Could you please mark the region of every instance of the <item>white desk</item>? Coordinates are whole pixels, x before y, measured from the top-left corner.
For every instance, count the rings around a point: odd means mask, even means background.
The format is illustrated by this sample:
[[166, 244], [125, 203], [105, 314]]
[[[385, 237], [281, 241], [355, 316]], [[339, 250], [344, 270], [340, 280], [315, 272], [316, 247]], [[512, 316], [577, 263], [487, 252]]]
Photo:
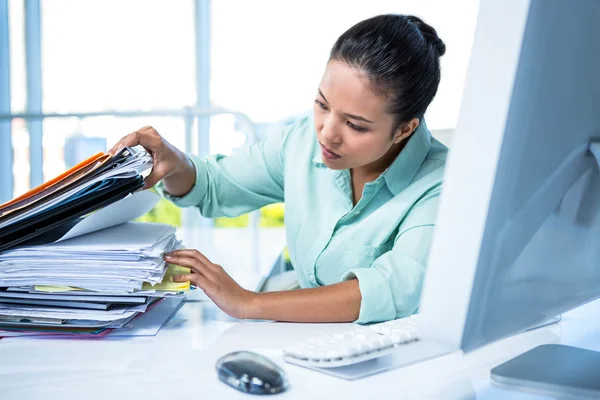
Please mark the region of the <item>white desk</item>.
[[[455, 355], [351, 382], [345, 381], [285, 363], [281, 359], [280, 349], [287, 344], [311, 336], [348, 329], [348, 324], [300, 324], [238, 321], [228, 317], [209, 302], [192, 301], [186, 303], [155, 337], [145, 337], [91, 340], [81, 340], [14, 338], [0, 340], [0, 399], [154, 399], [185, 398], [212, 399], [248, 399], [255, 398], [236, 391], [218, 381], [214, 369], [216, 360], [228, 352], [244, 349], [260, 349], [286, 370], [292, 386], [289, 391], [273, 398], [306, 399], [394, 398], [433, 399], [471, 398], [484, 399], [538, 399], [542, 397], [497, 389], [489, 384], [489, 369], [525, 348], [538, 344], [557, 341], [600, 351], [600, 301], [593, 302], [567, 314], [559, 326], [536, 331], [466, 356]], [[237, 235], [238, 245], [245, 241], [244, 234], [219, 232], [214, 234], [215, 244], [210, 251], [224, 250], [227, 254], [209, 254], [235, 276], [236, 266], [225, 264], [230, 261], [231, 244], [220, 243], [228, 235]], [[271, 235], [275, 247], [283, 245], [274, 230], [261, 236], [261, 241]], [[243, 268], [241, 261], [236, 267]]]

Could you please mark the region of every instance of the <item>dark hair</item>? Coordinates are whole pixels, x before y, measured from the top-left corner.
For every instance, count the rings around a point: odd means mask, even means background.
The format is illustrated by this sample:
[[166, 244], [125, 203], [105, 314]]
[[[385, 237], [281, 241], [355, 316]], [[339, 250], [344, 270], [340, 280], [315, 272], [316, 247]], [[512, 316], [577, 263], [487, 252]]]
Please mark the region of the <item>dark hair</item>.
[[330, 59], [341, 61], [360, 70], [369, 79], [375, 92], [389, 98], [389, 112], [395, 116], [396, 127], [416, 117], [421, 119], [436, 93], [440, 80], [440, 68], [439, 59], [445, 52], [445, 46], [433, 27], [425, 23], [419, 17], [387, 14], [373, 17], [356, 24], [340, 36], [331, 50]]

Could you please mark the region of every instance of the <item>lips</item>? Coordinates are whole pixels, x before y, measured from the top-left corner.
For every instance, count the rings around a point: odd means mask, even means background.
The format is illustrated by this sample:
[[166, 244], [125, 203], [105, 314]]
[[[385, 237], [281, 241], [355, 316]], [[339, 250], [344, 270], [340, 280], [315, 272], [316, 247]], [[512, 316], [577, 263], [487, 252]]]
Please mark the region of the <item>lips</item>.
[[341, 156], [335, 153], [326, 147], [324, 145], [320, 144], [322, 153], [325, 158], [332, 160], [341, 158]]

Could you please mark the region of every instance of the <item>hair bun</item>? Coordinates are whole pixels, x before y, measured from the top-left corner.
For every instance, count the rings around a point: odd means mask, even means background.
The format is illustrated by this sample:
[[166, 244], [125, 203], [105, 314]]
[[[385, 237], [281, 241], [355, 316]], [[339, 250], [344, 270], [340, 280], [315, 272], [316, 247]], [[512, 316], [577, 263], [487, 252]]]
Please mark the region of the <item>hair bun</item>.
[[443, 56], [446, 51], [446, 47], [443, 41], [439, 38], [435, 29], [431, 26], [426, 23], [418, 17], [410, 15], [406, 18], [415, 25], [419, 30], [427, 42], [431, 44], [435, 49], [439, 56]]

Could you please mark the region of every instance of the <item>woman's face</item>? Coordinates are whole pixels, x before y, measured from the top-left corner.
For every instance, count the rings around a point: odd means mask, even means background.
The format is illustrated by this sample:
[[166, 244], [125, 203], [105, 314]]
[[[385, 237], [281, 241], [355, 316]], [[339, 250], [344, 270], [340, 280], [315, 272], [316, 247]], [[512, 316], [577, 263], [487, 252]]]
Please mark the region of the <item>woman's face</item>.
[[367, 167], [374, 164], [388, 154], [396, 144], [400, 143], [407, 135], [403, 134], [406, 129], [399, 129], [392, 135], [394, 120], [393, 116], [386, 111], [386, 99], [375, 94], [371, 88], [367, 79], [361, 76], [359, 71], [340, 61], [330, 60], [320, 83], [314, 105], [314, 116], [317, 138], [321, 146], [322, 160], [327, 167], [337, 170]]

